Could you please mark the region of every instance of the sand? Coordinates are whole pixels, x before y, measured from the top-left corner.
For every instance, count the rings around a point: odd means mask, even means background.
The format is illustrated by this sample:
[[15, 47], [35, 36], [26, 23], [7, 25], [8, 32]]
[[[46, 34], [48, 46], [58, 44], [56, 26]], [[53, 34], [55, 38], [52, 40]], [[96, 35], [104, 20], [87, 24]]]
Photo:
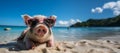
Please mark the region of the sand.
[[[17, 45], [16, 42], [1, 42], [0, 45], [0, 53], [120, 53], [120, 44], [119, 39], [120, 41], [120, 36], [116, 36], [116, 39], [113, 35], [114, 38], [110, 37], [106, 37], [96, 40], [86, 40], [72, 41], [55, 41], [55, 43], [54, 47], [45, 47], [45, 44], [39, 46], [34, 49], [26, 50], [23, 49], [25, 48], [20, 48], [20, 46]], [[25, 47], [23, 46], [25, 45], [21, 46], [22, 47]]]

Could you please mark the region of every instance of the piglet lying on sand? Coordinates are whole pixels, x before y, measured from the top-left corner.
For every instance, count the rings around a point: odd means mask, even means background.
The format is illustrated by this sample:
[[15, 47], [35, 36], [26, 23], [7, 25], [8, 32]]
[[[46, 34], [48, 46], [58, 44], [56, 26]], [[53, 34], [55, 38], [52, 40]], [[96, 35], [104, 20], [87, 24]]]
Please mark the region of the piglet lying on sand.
[[32, 49], [39, 45], [43, 43], [46, 43], [46, 46], [49, 47], [53, 46], [54, 44], [53, 34], [51, 28], [52, 27], [54, 26], [56, 20], [56, 16], [51, 16], [48, 18], [45, 17], [47, 16], [39, 15], [38, 15], [31, 17], [28, 15], [23, 15], [22, 17], [24, 18], [25, 24], [29, 27], [27, 29], [23, 31], [21, 35], [17, 40], [17, 42], [23, 42], [25, 45], [27, 50], [28, 49]]

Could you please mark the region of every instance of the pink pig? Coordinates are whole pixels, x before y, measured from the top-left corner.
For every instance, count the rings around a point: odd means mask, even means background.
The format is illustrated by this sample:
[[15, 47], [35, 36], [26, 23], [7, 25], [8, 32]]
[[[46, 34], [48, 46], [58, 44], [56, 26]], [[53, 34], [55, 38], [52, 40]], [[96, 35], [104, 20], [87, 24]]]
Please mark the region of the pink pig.
[[38, 15], [31, 17], [28, 15], [23, 15], [22, 17], [24, 18], [25, 24], [29, 27], [27, 29], [23, 31], [21, 35], [17, 40], [19, 43], [20, 41], [24, 43], [26, 47], [26, 49], [32, 49], [39, 45], [43, 43], [46, 43], [46, 46], [49, 47], [54, 46], [54, 41], [53, 34], [51, 28], [52, 27], [54, 26], [56, 20], [56, 16], [50, 16], [50, 18], [46, 18], [46, 16], [40, 15]]

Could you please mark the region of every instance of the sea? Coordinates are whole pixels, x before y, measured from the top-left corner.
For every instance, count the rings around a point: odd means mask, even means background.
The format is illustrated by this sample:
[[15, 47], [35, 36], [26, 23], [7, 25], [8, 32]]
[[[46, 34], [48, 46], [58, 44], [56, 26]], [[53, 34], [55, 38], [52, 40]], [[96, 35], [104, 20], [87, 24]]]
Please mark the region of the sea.
[[[84, 39], [100, 39], [101, 37], [114, 36], [119, 36], [120, 34], [120, 27], [86, 27], [74, 28], [60, 27], [53, 27], [52, 29], [54, 36], [55, 40], [62, 41], [74, 41]], [[12, 41], [18, 37], [20, 36], [21, 32], [27, 28], [28, 27], [22, 26], [0, 26], [0, 42], [3, 42]], [[4, 28], [11, 28], [11, 30], [7, 31], [4, 30]]]

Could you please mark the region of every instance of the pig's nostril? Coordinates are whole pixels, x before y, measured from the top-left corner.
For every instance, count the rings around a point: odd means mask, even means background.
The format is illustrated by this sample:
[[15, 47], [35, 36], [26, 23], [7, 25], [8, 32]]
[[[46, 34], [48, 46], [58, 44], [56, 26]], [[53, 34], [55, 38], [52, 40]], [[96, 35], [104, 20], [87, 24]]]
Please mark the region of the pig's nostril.
[[45, 35], [46, 31], [45, 29], [38, 29], [37, 32], [40, 33], [44, 33]]
[[46, 30], [41, 30], [45, 33], [46, 33]]
[[41, 32], [41, 29], [38, 29], [38, 33]]

